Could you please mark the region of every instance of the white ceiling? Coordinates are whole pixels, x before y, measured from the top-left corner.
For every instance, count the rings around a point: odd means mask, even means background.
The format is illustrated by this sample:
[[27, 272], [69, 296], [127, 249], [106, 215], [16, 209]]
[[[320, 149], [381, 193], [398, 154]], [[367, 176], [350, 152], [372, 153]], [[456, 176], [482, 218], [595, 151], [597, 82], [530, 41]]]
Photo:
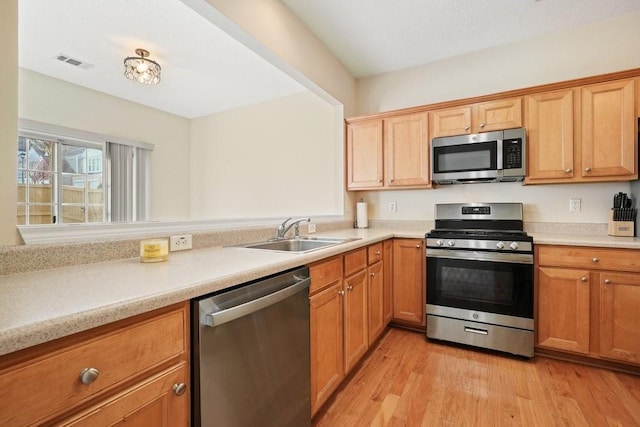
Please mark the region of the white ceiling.
[[[188, 118], [194, 118], [286, 96], [306, 89], [178, 0], [19, 0], [19, 66], [30, 70]], [[135, 48], [144, 48], [151, 52], [150, 58], [162, 65], [162, 80], [159, 85], [145, 86], [131, 82], [123, 77], [123, 59], [128, 56], [135, 56]], [[56, 60], [59, 53], [93, 64], [93, 68], [84, 70]]]
[[346, 0], [281, 0], [294, 14], [298, 16], [356, 77], [364, 77], [415, 66], [491, 47], [507, 44], [585, 24], [604, 20], [620, 15], [640, 11], [640, 0]]

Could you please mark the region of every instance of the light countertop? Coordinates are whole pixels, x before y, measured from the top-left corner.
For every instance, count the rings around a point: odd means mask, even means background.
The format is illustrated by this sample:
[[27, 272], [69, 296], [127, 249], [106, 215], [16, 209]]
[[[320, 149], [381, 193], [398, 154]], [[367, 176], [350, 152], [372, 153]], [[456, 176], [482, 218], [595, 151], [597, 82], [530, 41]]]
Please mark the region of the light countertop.
[[[217, 247], [170, 253], [168, 261], [159, 263], [142, 263], [136, 258], [0, 276], [0, 310], [3, 322], [0, 326], [0, 356], [5, 354], [175, 303], [184, 301], [262, 277], [309, 263], [393, 237], [406, 238], [424, 238], [425, 230], [355, 229], [347, 229], [316, 234], [337, 237], [358, 237], [358, 240], [303, 254], [297, 254], [232, 247]], [[640, 238], [626, 238], [596, 235], [566, 235], [531, 233], [535, 244], [555, 244], [612, 247], [640, 249]]]

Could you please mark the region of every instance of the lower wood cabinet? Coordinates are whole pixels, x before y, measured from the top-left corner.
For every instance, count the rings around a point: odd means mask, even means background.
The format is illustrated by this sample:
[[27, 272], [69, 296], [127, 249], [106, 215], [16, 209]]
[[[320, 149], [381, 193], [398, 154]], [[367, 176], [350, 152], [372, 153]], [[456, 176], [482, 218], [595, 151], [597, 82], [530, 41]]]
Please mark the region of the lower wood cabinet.
[[425, 309], [426, 301], [425, 292], [426, 284], [425, 277], [426, 259], [423, 239], [394, 239], [393, 244], [393, 320], [413, 326], [420, 327], [425, 326]]
[[639, 250], [537, 245], [536, 250], [536, 345], [540, 348], [576, 353], [590, 357], [640, 365], [640, 257]]
[[384, 330], [388, 323], [385, 319], [385, 258], [384, 245], [391, 245], [389, 241], [375, 244], [318, 262], [309, 266], [311, 278], [310, 298], [311, 402], [312, 416], [339, 386], [345, 375], [349, 373]]
[[126, 422], [129, 426], [135, 420], [146, 425], [188, 426], [190, 418], [189, 328], [189, 306], [186, 302], [80, 333], [4, 356], [0, 358], [0, 387], [2, 394], [0, 401], [0, 425], [16, 426], [49, 424], [64, 425], [112, 425]]

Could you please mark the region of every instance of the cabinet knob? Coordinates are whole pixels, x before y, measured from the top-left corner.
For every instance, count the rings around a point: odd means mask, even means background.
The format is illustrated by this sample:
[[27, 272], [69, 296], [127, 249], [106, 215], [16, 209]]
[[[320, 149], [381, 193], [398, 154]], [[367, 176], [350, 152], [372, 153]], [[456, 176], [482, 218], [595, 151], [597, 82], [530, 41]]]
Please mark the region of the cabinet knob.
[[354, 286], [351, 285], [347, 286], [347, 290], [350, 291], [354, 290], [353, 289], [353, 287]]
[[83, 384], [90, 384], [92, 383], [98, 378], [99, 374], [99, 370], [96, 368], [85, 368], [80, 374], [80, 379]]
[[416, 245], [416, 247], [415, 245], [416, 249], [420, 249], [421, 247], [421, 245]]
[[609, 279], [605, 279], [604, 282], [604, 284], [608, 285], [612, 284], [612, 281]]
[[177, 384], [178, 383], [174, 384], [172, 389], [173, 391], [176, 396], [181, 396], [185, 393], [186, 389], [186, 387], [185, 383], [181, 383]]
[[338, 290], [338, 294], [341, 296], [344, 296], [345, 293], [344, 290], [340, 290], [339, 292]]
[[395, 179], [388, 179], [388, 183], [392, 183], [394, 180]]
[[469, 126], [465, 126], [464, 129], [466, 131], [467, 131], [471, 128]]
[[583, 282], [587, 282], [588, 280], [586, 276], [582, 276], [580, 280]]
[[599, 258], [597, 257], [593, 257], [592, 260], [593, 263], [597, 263], [599, 262]]
[[369, 273], [370, 277], [375, 277], [375, 273], [370, 273], [370, 275]]
[[591, 167], [586, 167], [585, 170], [585, 172], [591, 172]]
[[380, 179], [376, 182], [381, 183], [382, 183], [382, 180]]
[[480, 128], [484, 128], [485, 127], [485, 123], [480, 123]]
[[376, 250], [375, 255], [381, 255], [381, 251], [377, 251]]
[[572, 173], [572, 168], [568, 168], [564, 171], [568, 174]]

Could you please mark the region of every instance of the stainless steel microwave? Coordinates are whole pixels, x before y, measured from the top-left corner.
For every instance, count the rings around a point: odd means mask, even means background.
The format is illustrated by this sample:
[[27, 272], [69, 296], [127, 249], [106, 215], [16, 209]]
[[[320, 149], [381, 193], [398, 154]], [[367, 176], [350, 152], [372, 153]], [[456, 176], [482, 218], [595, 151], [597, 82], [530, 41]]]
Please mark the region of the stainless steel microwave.
[[478, 182], [523, 181], [526, 171], [526, 132], [524, 128], [506, 130], [474, 134], [433, 138], [431, 146], [431, 178], [433, 183], [440, 184], [473, 183]]

